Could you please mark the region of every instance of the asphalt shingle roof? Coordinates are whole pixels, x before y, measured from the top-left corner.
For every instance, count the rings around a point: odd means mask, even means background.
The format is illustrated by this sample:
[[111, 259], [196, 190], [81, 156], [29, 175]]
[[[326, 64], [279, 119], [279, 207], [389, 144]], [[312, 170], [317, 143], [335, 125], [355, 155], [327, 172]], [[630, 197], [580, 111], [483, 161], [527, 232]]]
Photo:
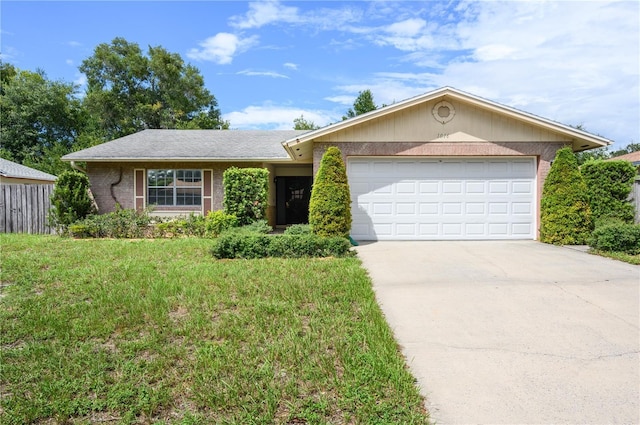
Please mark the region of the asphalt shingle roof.
[[63, 160], [71, 161], [156, 160], [219, 160], [286, 159], [290, 158], [281, 144], [284, 141], [308, 132], [299, 130], [162, 130], [154, 129], [139, 132], [99, 145], [63, 156]]
[[636, 151], [631, 153], [615, 157], [610, 158], [609, 160], [623, 160], [628, 161], [634, 164], [639, 163], [640, 163], [640, 151]]
[[16, 163], [2, 158], [0, 158], [0, 177], [17, 178], [50, 181], [55, 181], [57, 177], [53, 175]]

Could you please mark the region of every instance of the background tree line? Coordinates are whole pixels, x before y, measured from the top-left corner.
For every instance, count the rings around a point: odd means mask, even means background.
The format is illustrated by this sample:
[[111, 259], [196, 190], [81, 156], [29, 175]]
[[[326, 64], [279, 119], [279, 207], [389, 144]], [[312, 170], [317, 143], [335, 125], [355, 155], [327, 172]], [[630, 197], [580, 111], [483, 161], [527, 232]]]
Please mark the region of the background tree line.
[[149, 47], [147, 52], [143, 52], [139, 45], [118, 37], [111, 42], [98, 45], [91, 56], [84, 60], [79, 68], [87, 80], [86, 91], [81, 95], [79, 85], [63, 81], [51, 81], [43, 70], [32, 71], [19, 69], [10, 64], [0, 62], [0, 156], [55, 175], [70, 167], [59, 159], [65, 154], [95, 145], [145, 129], [229, 129], [229, 122], [223, 120], [215, 96], [205, 88], [204, 79], [197, 68], [184, 62], [179, 54], [172, 53], [161, 47]]

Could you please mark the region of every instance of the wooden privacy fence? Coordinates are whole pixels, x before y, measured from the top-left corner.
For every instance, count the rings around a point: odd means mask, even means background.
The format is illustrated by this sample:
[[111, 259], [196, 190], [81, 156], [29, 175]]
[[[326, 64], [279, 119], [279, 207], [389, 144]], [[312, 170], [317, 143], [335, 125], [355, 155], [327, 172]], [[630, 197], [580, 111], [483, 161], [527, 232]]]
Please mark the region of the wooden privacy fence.
[[631, 201], [635, 206], [635, 221], [636, 223], [640, 223], [640, 178], [636, 178], [636, 180], [634, 180], [633, 189], [631, 193], [632, 201]]
[[6, 185], [0, 185], [0, 233], [22, 233], [45, 234], [54, 234], [56, 230], [48, 226], [47, 218], [51, 207], [50, 199], [54, 185], [50, 184], [35, 184], [31, 185], [23, 184], [10, 184]]

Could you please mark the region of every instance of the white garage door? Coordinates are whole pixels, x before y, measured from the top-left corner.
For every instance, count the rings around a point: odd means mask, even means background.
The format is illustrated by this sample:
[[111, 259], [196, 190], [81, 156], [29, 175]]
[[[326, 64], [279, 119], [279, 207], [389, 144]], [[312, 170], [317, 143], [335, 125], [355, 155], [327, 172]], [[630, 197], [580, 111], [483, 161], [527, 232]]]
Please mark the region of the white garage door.
[[355, 240], [472, 240], [501, 239], [535, 239], [536, 196], [536, 167], [534, 158], [382, 158], [348, 157], [347, 168], [352, 200], [352, 211], [353, 221], [351, 234]]

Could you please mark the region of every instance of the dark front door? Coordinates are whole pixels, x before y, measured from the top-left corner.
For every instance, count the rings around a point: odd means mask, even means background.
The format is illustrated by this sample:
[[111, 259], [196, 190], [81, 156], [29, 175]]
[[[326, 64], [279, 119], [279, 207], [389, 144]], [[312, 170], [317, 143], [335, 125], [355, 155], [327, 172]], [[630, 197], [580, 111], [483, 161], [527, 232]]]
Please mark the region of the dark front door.
[[312, 176], [289, 176], [285, 177], [277, 177], [276, 184], [276, 196], [277, 214], [276, 221], [278, 225], [308, 223], [309, 200], [311, 195], [312, 181]]

